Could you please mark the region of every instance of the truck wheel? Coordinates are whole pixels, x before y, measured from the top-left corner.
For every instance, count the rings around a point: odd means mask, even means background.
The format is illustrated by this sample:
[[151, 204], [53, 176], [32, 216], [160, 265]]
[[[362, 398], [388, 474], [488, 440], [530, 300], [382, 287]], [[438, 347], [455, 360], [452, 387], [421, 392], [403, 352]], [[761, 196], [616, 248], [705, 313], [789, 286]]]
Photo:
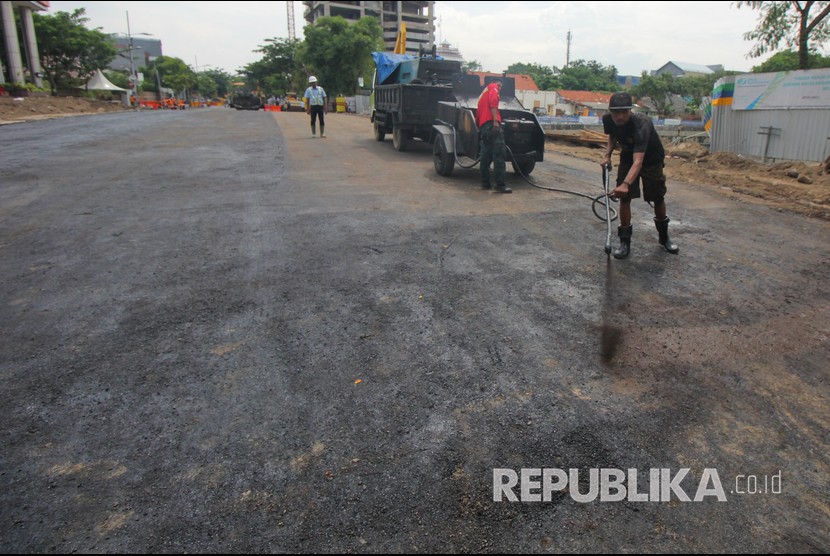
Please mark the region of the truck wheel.
[[443, 138], [441, 135], [437, 135], [433, 145], [433, 152], [434, 166], [437, 173], [442, 176], [449, 176], [452, 174], [454, 167], [454, 157], [452, 153], [447, 152], [446, 146]]
[[393, 127], [393, 145], [396, 151], [402, 152], [407, 150], [408, 143], [412, 136], [412, 132], [409, 130], [404, 130], [398, 127]]
[[524, 176], [528, 176], [532, 173], [535, 168], [535, 160], [531, 158], [532, 159], [524, 159], [518, 163], [515, 161], [511, 161], [514, 172]]
[[376, 123], [374, 125], [374, 134], [376, 141], [380, 142], [384, 141], [385, 137], [385, 133], [381, 127]]

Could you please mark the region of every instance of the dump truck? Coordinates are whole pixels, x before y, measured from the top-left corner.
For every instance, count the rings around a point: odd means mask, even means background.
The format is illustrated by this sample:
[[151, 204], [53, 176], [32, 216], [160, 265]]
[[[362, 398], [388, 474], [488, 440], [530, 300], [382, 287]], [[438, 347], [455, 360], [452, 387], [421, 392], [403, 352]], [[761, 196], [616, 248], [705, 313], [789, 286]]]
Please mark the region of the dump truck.
[[392, 134], [394, 150], [405, 151], [410, 141], [416, 139], [432, 144], [435, 132], [434, 126], [439, 101], [456, 101], [453, 91], [454, 84], [461, 78], [461, 62], [442, 59], [433, 55], [414, 55], [383, 52], [372, 52], [376, 67], [373, 84], [370, 119], [373, 125], [376, 141], [384, 141], [386, 134]]

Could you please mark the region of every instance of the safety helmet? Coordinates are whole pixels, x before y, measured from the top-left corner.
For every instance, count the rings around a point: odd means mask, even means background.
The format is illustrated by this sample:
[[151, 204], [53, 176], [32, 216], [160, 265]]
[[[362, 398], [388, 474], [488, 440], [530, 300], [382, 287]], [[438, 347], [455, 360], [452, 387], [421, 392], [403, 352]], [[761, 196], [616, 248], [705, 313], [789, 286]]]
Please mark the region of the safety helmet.
[[308, 79], [308, 81], [310, 84], [315, 83], [317, 82], [317, 78], [314, 76], [310, 76]]

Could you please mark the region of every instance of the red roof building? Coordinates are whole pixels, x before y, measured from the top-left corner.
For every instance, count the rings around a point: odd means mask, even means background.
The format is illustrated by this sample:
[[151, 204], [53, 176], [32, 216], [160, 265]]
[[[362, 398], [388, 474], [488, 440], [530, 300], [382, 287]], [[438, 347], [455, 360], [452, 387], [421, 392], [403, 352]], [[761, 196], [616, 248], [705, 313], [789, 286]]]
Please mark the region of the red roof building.
[[[524, 74], [506, 74], [507, 77], [513, 78], [515, 82], [515, 91], [539, 91], [538, 87], [531, 76]], [[479, 76], [480, 82], [483, 88], [486, 77], [501, 77], [506, 76], [500, 73], [484, 72], [467, 72], [470, 74]]]

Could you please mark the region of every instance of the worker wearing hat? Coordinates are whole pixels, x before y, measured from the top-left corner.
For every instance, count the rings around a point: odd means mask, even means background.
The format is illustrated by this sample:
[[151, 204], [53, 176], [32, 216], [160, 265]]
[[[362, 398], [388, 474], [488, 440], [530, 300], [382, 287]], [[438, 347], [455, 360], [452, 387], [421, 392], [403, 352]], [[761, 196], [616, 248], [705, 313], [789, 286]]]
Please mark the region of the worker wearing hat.
[[631, 223], [631, 200], [641, 196], [640, 187], [641, 180], [644, 200], [653, 206], [655, 226], [658, 232], [659, 242], [669, 253], [676, 254], [680, 249], [668, 236], [669, 219], [666, 214], [665, 196], [666, 192], [666, 180], [663, 171], [665, 163], [665, 151], [651, 119], [643, 114], [631, 112], [636, 106], [628, 92], [617, 92], [610, 97], [609, 112], [602, 117], [604, 131], [608, 136], [605, 157], [601, 163], [604, 167], [610, 164], [613, 151], [616, 146], [620, 146], [620, 158], [615, 187], [608, 195], [620, 201], [620, 225], [618, 229], [620, 247], [613, 252], [614, 258], [623, 259], [629, 255], [633, 227]]
[[311, 122], [312, 138], [316, 138], [316, 121], [319, 116], [320, 123], [320, 138], [326, 138], [324, 131], [325, 127], [324, 115], [326, 112], [326, 104], [327, 98], [326, 93], [322, 87], [318, 86], [317, 78], [313, 75], [308, 78], [309, 87], [306, 90], [303, 97], [305, 102], [306, 111], [311, 117]]

